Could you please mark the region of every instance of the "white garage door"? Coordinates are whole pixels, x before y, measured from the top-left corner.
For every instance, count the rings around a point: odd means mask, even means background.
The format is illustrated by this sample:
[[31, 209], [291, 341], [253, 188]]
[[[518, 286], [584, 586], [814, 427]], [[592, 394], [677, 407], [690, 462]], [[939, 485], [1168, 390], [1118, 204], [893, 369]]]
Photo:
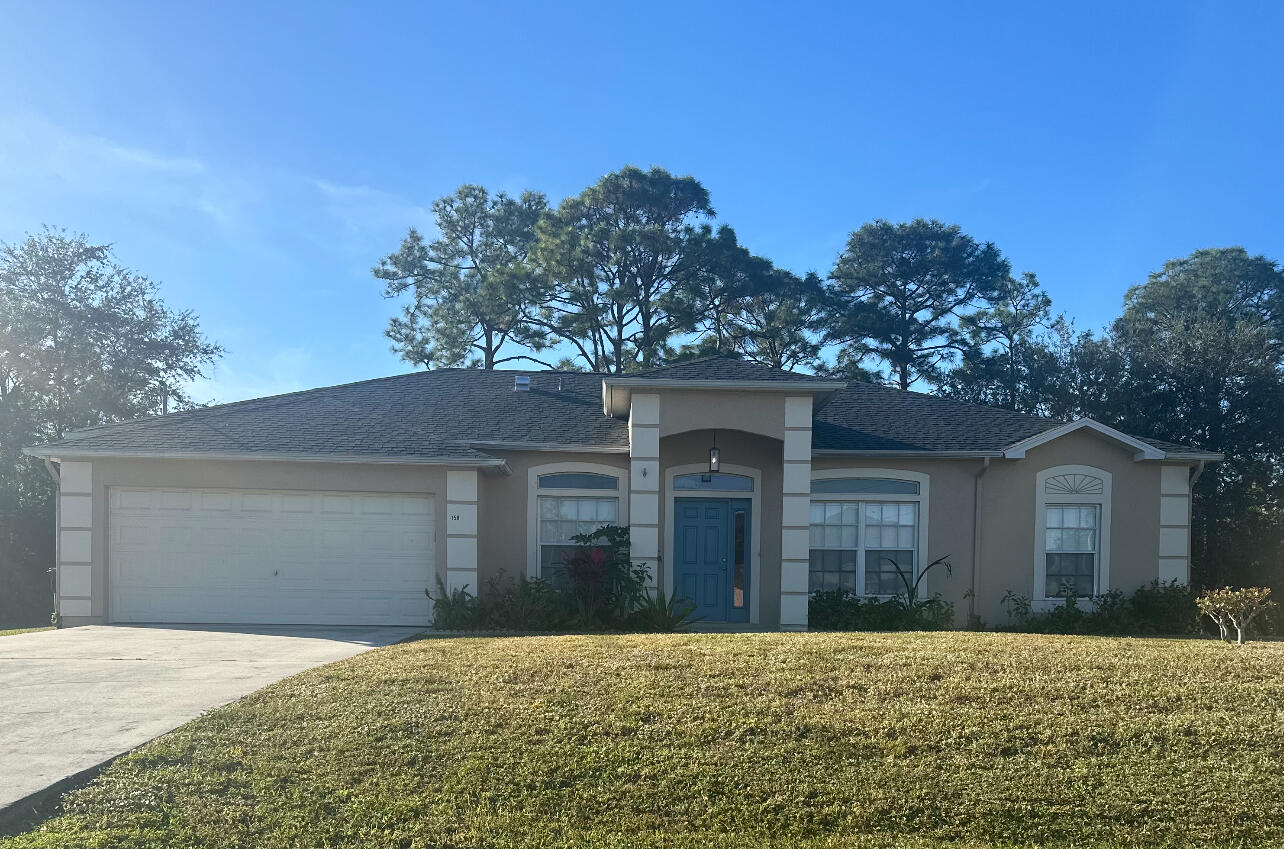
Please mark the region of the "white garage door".
[[109, 618], [115, 622], [426, 625], [431, 618], [431, 603], [423, 591], [432, 586], [434, 543], [432, 496], [330, 492], [113, 488], [109, 489]]

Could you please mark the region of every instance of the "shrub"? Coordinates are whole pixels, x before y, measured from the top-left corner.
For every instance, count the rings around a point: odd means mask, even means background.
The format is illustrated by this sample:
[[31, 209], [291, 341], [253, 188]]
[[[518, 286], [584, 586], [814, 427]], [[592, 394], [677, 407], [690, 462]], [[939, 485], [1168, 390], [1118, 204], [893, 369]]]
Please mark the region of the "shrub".
[[468, 630], [476, 628], [480, 618], [480, 608], [477, 597], [469, 593], [466, 588], [458, 588], [449, 592], [439, 577], [437, 581], [438, 593], [434, 595], [426, 589], [425, 593], [433, 600], [433, 627], [438, 630]]
[[925, 600], [917, 600], [912, 604], [902, 597], [883, 599], [863, 597], [846, 590], [840, 589], [814, 592], [809, 599], [808, 623], [811, 631], [876, 631], [943, 630], [953, 627], [954, 606], [937, 595]]
[[1253, 587], [1236, 590], [1229, 587], [1205, 591], [1196, 601], [1200, 611], [1211, 618], [1218, 626], [1221, 638], [1229, 643], [1229, 631], [1232, 626], [1236, 631], [1238, 644], [1244, 645], [1249, 628], [1254, 620], [1274, 606], [1274, 602], [1270, 599], [1271, 589], [1263, 587]]
[[632, 614], [629, 620], [633, 630], [654, 633], [671, 633], [681, 631], [704, 618], [693, 616], [697, 605], [685, 598], [679, 598], [676, 591], [667, 599], [662, 592], [657, 592], [653, 595], [647, 593], [639, 607]]
[[940, 566], [952, 575], [952, 566], [947, 555], [933, 561], [923, 568], [913, 582], [894, 560], [888, 559], [898, 574], [904, 587], [904, 593], [891, 598], [883, 599], [864, 597], [843, 589], [814, 592], [809, 598], [808, 625], [811, 631], [876, 631], [943, 630], [953, 627], [954, 607], [936, 594], [926, 599], [919, 598], [919, 588], [925, 576], [934, 568]]
[[999, 630], [1054, 634], [1141, 636], [1156, 635], [1187, 635], [1199, 632], [1193, 592], [1188, 587], [1178, 583], [1154, 581], [1129, 595], [1119, 590], [1111, 590], [1093, 597], [1091, 608], [1079, 607], [1079, 600], [1072, 596], [1046, 611], [1034, 611], [1028, 598], [1009, 591], [1002, 599], [1011, 623]]
[[665, 632], [679, 631], [693, 623], [694, 606], [674, 595], [667, 599], [657, 592], [654, 598], [647, 588], [648, 573], [645, 567], [631, 563], [628, 528], [606, 525], [589, 534], [572, 537], [578, 547], [556, 571], [554, 581], [500, 575], [489, 582], [485, 591], [474, 597], [466, 588], [448, 592], [439, 580], [437, 594], [428, 593], [434, 600], [433, 627], [439, 630], [587, 632], [635, 630]]

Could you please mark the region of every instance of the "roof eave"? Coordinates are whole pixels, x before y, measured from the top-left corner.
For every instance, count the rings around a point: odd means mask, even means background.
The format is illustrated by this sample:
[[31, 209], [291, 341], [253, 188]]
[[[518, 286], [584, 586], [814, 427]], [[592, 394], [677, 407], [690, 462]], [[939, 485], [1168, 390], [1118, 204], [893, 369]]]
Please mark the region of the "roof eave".
[[958, 459], [968, 459], [1003, 458], [1004, 452], [1000, 450], [944, 450], [922, 449], [815, 449], [812, 453], [813, 457], [900, 457]]
[[1164, 459], [1169, 460], [1203, 461], [1212, 462], [1219, 462], [1225, 460], [1225, 455], [1219, 452], [1197, 451], [1180, 451], [1170, 450], [1165, 452]]
[[213, 460], [399, 465], [447, 466], [501, 469], [507, 465], [505, 459], [490, 457], [471, 458], [459, 457], [440, 457], [417, 455], [333, 455], [280, 452], [225, 452], [159, 451], [131, 451], [119, 449], [90, 449], [55, 446], [38, 446], [24, 449], [24, 453], [33, 457], [61, 462], [68, 461], [119, 458], [128, 459]]
[[478, 440], [459, 443], [481, 451], [494, 450], [521, 451], [560, 452], [571, 453], [617, 453], [628, 454], [630, 450], [628, 446], [610, 445], [595, 445], [510, 441], [494, 441]]

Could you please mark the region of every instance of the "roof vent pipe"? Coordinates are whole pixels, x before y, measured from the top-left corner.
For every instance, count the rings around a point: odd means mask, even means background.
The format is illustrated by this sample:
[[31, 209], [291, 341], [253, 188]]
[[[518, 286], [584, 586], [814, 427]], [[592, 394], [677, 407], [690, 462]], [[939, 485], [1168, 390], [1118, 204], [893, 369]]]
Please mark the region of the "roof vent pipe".
[[526, 375], [515, 375], [513, 391], [530, 391], [530, 376]]

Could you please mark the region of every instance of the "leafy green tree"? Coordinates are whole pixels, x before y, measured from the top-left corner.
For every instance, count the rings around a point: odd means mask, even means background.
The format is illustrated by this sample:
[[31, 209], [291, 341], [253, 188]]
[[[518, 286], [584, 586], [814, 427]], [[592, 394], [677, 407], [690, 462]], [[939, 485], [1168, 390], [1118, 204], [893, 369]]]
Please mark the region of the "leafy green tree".
[[46, 570], [53, 561], [53, 485], [41, 464], [21, 452], [24, 447], [60, 438], [68, 430], [147, 415], [193, 404], [185, 386], [221, 355], [222, 349], [201, 336], [196, 317], [190, 312], [170, 310], [159, 296], [157, 284], [113, 261], [109, 246], [91, 244], [86, 237], [48, 228], [18, 244], [0, 246], [0, 621], [30, 621], [48, 616], [50, 599]]
[[688, 320], [686, 324], [696, 333], [696, 339], [686, 347], [702, 355], [735, 353], [737, 349], [737, 318], [746, 299], [765, 286], [766, 280], [775, 270], [768, 260], [755, 256], [739, 243], [733, 229], [723, 225], [715, 234], [705, 230], [697, 234], [694, 271], [681, 291], [684, 301], [682, 310]]
[[1279, 588], [1284, 582], [1280, 565], [1284, 558], [1284, 412], [1284, 349], [1281, 345], [1279, 294], [1284, 285], [1284, 273], [1276, 263], [1238, 248], [1202, 250], [1186, 258], [1174, 260], [1127, 293], [1123, 313], [1104, 338], [1081, 334], [1067, 347], [1060, 386], [1050, 393], [1058, 416], [1087, 415], [1133, 434], [1149, 435], [1225, 453], [1226, 461], [1209, 465], [1196, 484], [1192, 533], [1192, 567], [1196, 582], [1204, 586], [1269, 584]]
[[536, 258], [553, 289], [541, 312], [540, 325], [571, 345], [590, 369], [615, 373], [657, 365], [673, 336], [691, 327], [691, 299], [687, 288], [693, 284], [709, 231], [705, 222], [714, 215], [706, 189], [693, 177], [676, 177], [659, 167], [646, 171], [631, 166], [607, 175], [579, 195], [563, 201], [554, 214], [544, 216], [537, 229]]
[[942, 383], [943, 394], [963, 400], [1029, 413], [1045, 412], [1046, 382], [1057, 364], [1054, 351], [1044, 336], [1051, 328], [1051, 300], [1041, 289], [1035, 274], [1026, 271], [1020, 278], [1009, 278], [995, 295], [983, 307], [959, 319], [968, 343], [961, 351], [961, 363], [944, 376]]
[[825, 293], [822, 279], [812, 271], [801, 277], [782, 269], [773, 269], [758, 288], [741, 301], [733, 324], [737, 350], [747, 359], [785, 370], [815, 370], [818, 366], [821, 344], [818, 330], [824, 314]]
[[936, 382], [957, 354], [970, 344], [957, 322], [978, 300], [995, 296], [1009, 277], [1010, 267], [993, 243], [979, 243], [955, 226], [918, 218], [905, 224], [876, 219], [852, 233], [830, 276], [830, 301], [826, 317], [826, 342], [842, 345], [838, 363], [850, 370], [871, 359], [888, 369], [892, 381], [905, 390], [918, 381]]
[[482, 186], [466, 185], [432, 204], [439, 236], [429, 243], [412, 227], [397, 252], [384, 257], [372, 272], [385, 282], [385, 297], [395, 297], [409, 291], [414, 295], [401, 316], [392, 318], [386, 332], [397, 352], [409, 363], [430, 368], [472, 364], [487, 369], [516, 360], [540, 361], [525, 353], [504, 354], [509, 343], [537, 351], [545, 347], [544, 338], [530, 323], [543, 297], [542, 283], [527, 263], [537, 222], [548, 206], [544, 195], [528, 191], [515, 199], [502, 192], [493, 196]]
[[724, 226], [714, 235], [702, 234], [703, 244], [693, 279], [684, 290], [695, 340], [682, 349], [680, 357], [716, 354], [732, 354], [780, 369], [814, 368], [820, 352], [819, 336], [814, 332], [822, 312], [824, 293], [822, 281], [813, 272], [802, 278], [752, 253], [738, 243], [733, 230]]

